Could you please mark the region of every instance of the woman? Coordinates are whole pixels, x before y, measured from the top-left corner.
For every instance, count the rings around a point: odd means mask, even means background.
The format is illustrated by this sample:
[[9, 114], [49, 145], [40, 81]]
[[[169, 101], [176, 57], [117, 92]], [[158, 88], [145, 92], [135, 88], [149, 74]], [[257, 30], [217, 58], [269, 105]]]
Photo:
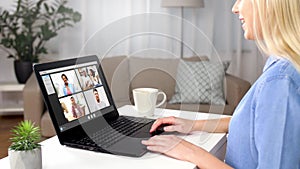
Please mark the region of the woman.
[[98, 75], [96, 75], [96, 73], [93, 69], [89, 69], [89, 74], [90, 78], [92, 81], [95, 87], [100, 86], [100, 80]]
[[171, 117], [159, 119], [155, 122], [149, 132], [153, 131], [162, 124], [170, 124], [163, 129], [166, 131], [176, 131], [186, 133], [197, 130], [202, 130], [212, 132], [229, 132], [227, 146], [225, 162], [219, 160], [201, 148], [172, 135], [156, 136], [142, 142], [150, 151], [160, 152], [172, 157], [194, 163], [200, 168], [234, 168], [241, 169], [264, 168], [262, 169], [271, 168], [300, 169], [300, 125], [299, 121], [300, 117], [300, 31], [300, 0], [237, 0], [232, 9], [233, 13], [238, 14], [241, 21], [244, 32], [244, 38], [251, 40], [256, 40], [258, 45], [266, 54], [270, 55], [265, 65], [263, 73], [244, 97], [236, 109], [232, 118], [226, 118], [218, 120], [204, 120], [194, 121]]

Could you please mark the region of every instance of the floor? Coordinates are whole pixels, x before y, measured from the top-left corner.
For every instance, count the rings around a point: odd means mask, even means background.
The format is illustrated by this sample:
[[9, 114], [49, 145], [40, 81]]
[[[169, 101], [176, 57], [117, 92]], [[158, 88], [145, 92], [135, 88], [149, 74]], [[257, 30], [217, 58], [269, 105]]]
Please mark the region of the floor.
[[19, 123], [19, 122], [23, 120], [23, 115], [17, 115], [13, 116], [0, 116], [0, 159], [7, 156], [7, 152], [8, 148], [11, 143], [9, 139], [11, 136], [10, 130]]

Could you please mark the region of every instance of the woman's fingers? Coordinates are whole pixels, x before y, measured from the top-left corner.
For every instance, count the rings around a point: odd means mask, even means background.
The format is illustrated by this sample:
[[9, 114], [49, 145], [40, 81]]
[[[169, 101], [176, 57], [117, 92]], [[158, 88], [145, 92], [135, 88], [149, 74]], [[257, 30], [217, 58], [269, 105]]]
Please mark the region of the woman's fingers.
[[187, 155], [192, 151], [190, 150], [196, 147], [192, 145], [194, 144], [189, 143], [182, 139], [173, 135], [158, 135], [160, 136], [155, 136], [153, 137], [148, 140], [144, 140], [143, 139], [142, 144], [146, 145], [148, 150], [155, 152], [162, 153], [168, 156], [178, 159], [187, 161]]
[[151, 138], [148, 140], [144, 140], [143, 139], [142, 144], [146, 145], [148, 150], [154, 151], [162, 153], [165, 153], [169, 151], [179, 144], [179, 143], [183, 140], [173, 135], [161, 135], [159, 136], [155, 136]]
[[164, 124], [171, 124], [169, 125], [175, 124], [176, 118], [172, 116], [170, 117], [160, 118], [155, 121], [152, 126], [150, 130], [150, 132], [154, 132], [158, 127]]

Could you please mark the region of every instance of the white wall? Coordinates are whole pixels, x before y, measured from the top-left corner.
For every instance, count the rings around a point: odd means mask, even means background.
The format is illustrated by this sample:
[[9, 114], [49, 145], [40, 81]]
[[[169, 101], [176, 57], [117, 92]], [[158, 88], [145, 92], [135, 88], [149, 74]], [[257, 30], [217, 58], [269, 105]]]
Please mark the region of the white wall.
[[[48, 43], [49, 50], [51, 53], [51, 59], [58, 59], [74, 57], [91, 53], [99, 55], [105, 54], [108, 48], [120, 38], [133, 33], [152, 31], [162, 32], [180, 39], [180, 10], [175, 8], [160, 8], [160, 0], [141, 0], [137, 1], [131, 0], [91, 0], [87, 1], [77, 0], [69, 0], [69, 5], [82, 13], [83, 15], [82, 21], [74, 27], [65, 29], [59, 32], [59, 36]], [[214, 55], [215, 48], [222, 60], [231, 60], [231, 65], [229, 68], [229, 72], [252, 82], [259, 76], [264, 62], [263, 58], [260, 58], [254, 43], [243, 40], [242, 33], [238, 17], [229, 12], [234, 1], [205, 0], [205, 8], [201, 9], [196, 9], [188, 8], [184, 9], [184, 41], [200, 55]], [[142, 53], [146, 55], [152, 52], [156, 54], [168, 54], [178, 57], [180, 43], [176, 42], [170, 42], [170, 39], [164, 37], [150, 36], [144, 35], [129, 38], [121, 43], [110, 51], [109, 55], [117, 55], [122, 54], [133, 55]], [[6, 59], [4, 54], [0, 50], [0, 82], [5, 81], [15, 81], [13, 66], [13, 60]], [[0, 1], [0, 5], [6, 9], [11, 7], [13, 1]], [[185, 56], [194, 55], [185, 47]], [[159, 16], [164, 14], [172, 15], [171, 19]], [[198, 29], [205, 34], [200, 34], [194, 29]], [[134, 18], [129, 16], [134, 16], [139, 19], [133, 22]], [[132, 22], [124, 25], [128, 26], [122, 26], [125, 22]], [[147, 15], [150, 13], [156, 13], [153, 15]]]

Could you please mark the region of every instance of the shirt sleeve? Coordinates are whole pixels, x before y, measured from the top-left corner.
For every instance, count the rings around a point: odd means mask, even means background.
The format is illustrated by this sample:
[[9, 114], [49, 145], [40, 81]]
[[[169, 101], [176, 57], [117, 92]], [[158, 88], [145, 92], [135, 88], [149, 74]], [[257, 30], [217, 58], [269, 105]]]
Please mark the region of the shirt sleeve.
[[287, 76], [283, 76], [270, 79], [262, 83], [256, 94], [257, 95], [254, 108], [253, 107], [254, 116], [252, 138], [253, 138], [257, 156], [257, 169], [264, 169], [268, 168], [277, 169], [300, 169], [300, 95], [299, 88]]

